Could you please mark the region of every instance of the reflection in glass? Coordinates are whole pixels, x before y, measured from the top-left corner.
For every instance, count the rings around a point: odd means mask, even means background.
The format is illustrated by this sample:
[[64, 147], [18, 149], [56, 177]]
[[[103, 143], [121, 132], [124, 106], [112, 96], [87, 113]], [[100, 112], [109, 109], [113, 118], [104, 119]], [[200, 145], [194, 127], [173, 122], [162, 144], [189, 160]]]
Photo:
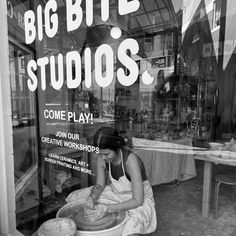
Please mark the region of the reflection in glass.
[[11, 97], [12, 113], [13, 135], [14, 161], [15, 188], [16, 190], [16, 213], [19, 213], [38, 205], [38, 193], [37, 158], [37, 146], [35, 120], [35, 96], [29, 90], [27, 86], [26, 64], [32, 57], [31, 53], [13, 44], [10, 44], [9, 51], [10, 80], [11, 86]]

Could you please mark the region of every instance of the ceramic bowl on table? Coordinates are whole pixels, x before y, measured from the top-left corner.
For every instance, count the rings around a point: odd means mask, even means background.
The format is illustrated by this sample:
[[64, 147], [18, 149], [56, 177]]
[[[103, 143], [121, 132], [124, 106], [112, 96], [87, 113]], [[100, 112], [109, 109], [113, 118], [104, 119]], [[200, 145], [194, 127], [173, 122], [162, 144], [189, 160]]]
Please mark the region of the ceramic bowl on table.
[[122, 211], [121, 212], [111, 213], [107, 215], [103, 218], [99, 220], [89, 222], [88, 220], [85, 220], [81, 214], [82, 211], [83, 213], [83, 208], [85, 201], [86, 200], [75, 200], [77, 201], [70, 202], [66, 204], [58, 210], [56, 217], [66, 217], [70, 218], [74, 221], [77, 226], [77, 232], [76, 236], [120, 236], [123, 230], [125, 222], [126, 222], [127, 216], [126, 212]]
[[211, 149], [216, 150], [222, 150], [222, 149], [224, 145], [221, 143], [213, 142], [209, 142], [209, 145]]
[[77, 228], [75, 223], [72, 219], [66, 218], [54, 218], [56, 219], [51, 219], [45, 222], [39, 227], [38, 232], [38, 236], [75, 236], [77, 232]]

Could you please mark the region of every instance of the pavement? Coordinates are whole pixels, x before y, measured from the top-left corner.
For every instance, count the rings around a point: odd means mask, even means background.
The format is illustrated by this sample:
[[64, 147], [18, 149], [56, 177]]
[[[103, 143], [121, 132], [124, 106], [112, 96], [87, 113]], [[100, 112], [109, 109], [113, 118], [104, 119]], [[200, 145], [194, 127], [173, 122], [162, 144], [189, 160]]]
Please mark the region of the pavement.
[[[150, 235], [155, 236], [236, 236], [236, 199], [232, 202], [232, 197], [233, 191], [232, 187], [224, 185], [220, 185], [218, 216], [216, 220], [214, 217], [214, 184], [212, 187], [212, 194], [210, 216], [206, 219], [202, 218], [201, 213], [202, 201], [203, 167], [203, 161], [197, 161], [197, 176], [187, 181], [181, 182], [178, 184], [158, 185], [153, 187], [154, 198], [156, 202], [157, 220], [157, 230]], [[216, 174], [236, 174], [236, 167], [230, 167], [222, 165], [214, 165], [213, 170], [213, 180]]]

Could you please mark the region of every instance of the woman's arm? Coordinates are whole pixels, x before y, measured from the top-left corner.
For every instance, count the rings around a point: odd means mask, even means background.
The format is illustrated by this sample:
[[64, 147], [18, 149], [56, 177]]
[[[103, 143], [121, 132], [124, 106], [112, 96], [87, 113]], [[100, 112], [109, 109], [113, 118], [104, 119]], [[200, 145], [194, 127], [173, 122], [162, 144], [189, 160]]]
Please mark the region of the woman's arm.
[[124, 202], [115, 204], [107, 205], [108, 209], [108, 211], [113, 212], [115, 212], [121, 210], [127, 210], [136, 208], [142, 205], [143, 204], [144, 196], [143, 182], [140, 167], [137, 159], [135, 155], [136, 154], [131, 153], [128, 158], [125, 166], [128, 173], [131, 179], [132, 189], [132, 199], [128, 200]]
[[105, 186], [105, 179], [106, 169], [104, 160], [101, 158], [97, 157], [96, 179], [96, 183], [92, 189], [90, 194], [89, 196], [93, 201], [98, 199], [98, 198], [103, 191]]

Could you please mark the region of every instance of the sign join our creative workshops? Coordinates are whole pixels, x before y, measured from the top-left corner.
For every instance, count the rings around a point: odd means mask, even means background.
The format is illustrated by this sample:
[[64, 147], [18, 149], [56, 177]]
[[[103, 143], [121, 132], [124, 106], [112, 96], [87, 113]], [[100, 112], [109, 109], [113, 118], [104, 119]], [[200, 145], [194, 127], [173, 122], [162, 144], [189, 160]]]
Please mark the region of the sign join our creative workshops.
[[[66, 74], [66, 85], [70, 90], [80, 86], [82, 79], [82, 56], [84, 59], [83, 63], [85, 78], [85, 87], [90, 88], [92, 84], [92, 60], [94, 60], [94, 75], [96, 83], [102, 87], [107, 87], [112, 83], [114, 76], [114, 49], [108, 44], [101, 44], [96, 50], [94, 55], [90, 47], [86, 47], [82, 55], [77, 50], [69, 51], [64, 55], [61, 53], [47, 57], [42, 57], [35, 60], [30, 60], [27, 65], [27, 72], [29, 76], [27, 83], [28, 87], [31, 91], [35, 91], [40, 86], [42, 90], [46, 90], [46, 80], [48, 79], [46, 73], [46, 66], [50, 65], [50, 83], [55, 90], [60, 90], [64, 83], [64, 74]], [[57, 12], [57, 4], [56, 0], [49, 0], [46, 4], [44, 8], [38, 4], [36, 12], [30, 10], [25, 12], [24, 16], [25, 34], [25, 40], [26, 44], [32, 44], [35, 40], [42, 41], [45, 35], [51, 39], [58, 33], [59, 19]], [[132, 59], [131, 55], [136, 55], [139, 51], [139, 44], [134, 38], [126, 38], [118, 46], [116, 54], [119, 61], [124, 67], [117, 68], [116, 75], [119, 82], [125, 86], [129, 86], [135, 83], [139, 74], [139, 68], [136, 62]], [[93, 0], [84, 0], [86, 8], [82, 10], [82, 0], [66, 0], [66, 23], [67, 33], [79, 29], [85, 13], [85, 23], [89, 28], [93, 23]], [[139, 0], [118, 0], [118, 13], [121, 15], [126, 15], [134, 12], [138, 10], [140, 6]], [[101, 0], [101, 18], [105, 23], [109, 18], [109, 0]], [[145, 71], [142, 79], [145, 84], [151, 84], [154, 79]], [[106, 74], [102, 69], [105, 63], [106, 67]], [[40, 75], [40, 83], [37, 77], [37, 71]], [[125, 71], [129, 70], [128, 76]], [[57, 77], [56, 74], [56, 66], [57, 68]]]

